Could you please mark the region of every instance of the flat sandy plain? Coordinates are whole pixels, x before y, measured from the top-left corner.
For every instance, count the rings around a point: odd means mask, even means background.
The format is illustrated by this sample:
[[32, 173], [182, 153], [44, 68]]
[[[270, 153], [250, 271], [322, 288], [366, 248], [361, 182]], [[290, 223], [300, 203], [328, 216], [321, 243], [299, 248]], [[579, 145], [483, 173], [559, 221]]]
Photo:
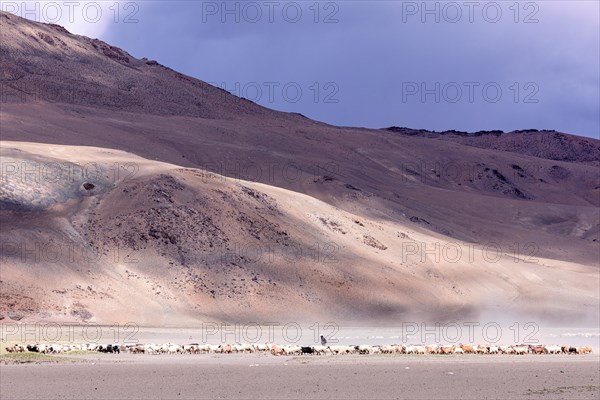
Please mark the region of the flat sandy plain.
[[160, 356], [123, 354], [119, 355], [104, 354], [61, 356], [54, 362], [0, 365], [0, 398], [8, 399], [265, 399], [522, 399], [600, 399], [600, 361], [597, 353], [592, 355], [524, 356], [481, 356], [471, 355], [451, 356], [373, 355], [278, 357], [267, 355], [164, 355]]

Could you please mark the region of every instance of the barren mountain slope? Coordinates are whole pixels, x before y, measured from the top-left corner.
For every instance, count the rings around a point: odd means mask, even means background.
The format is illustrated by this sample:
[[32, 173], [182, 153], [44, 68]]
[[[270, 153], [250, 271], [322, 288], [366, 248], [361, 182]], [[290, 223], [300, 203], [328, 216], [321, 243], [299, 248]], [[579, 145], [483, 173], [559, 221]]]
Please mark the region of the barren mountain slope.
[[[195, 325], [204, 320], [252, 321], [329, 319], [339, 322], [384, 323], [410, 317], [452, 319], [490, 314], [506, 316], [512, 313], [550, 320], [570, 309], [570, 319], [592, 318], [597, 304], [597, 267], [521, 255], [488, 253], [482, 247], [433, 234], [427, 230], [352, 214], [302, 194], [261, 184], [227, 179], [219, 175], [143, 159], [120, 151], [87, 147], [71, 147], [2, 141], [3, 165], [26, 167], [29, 173], [6, 173], [1, 192], [2, 289], [1, 316], [16, 320], [55, 320]], [[51, 180], [40, 166], [55, 166]], [[447, 250], [432, 252], [436, 245]], [[422, 246], [430, 246], [426, 255]], [[30, 174], [38, 167], [39, 174]]]
[[512, 132], [492, 131], [468, 132], [455, 131], [433, 132], [425, 130], [418, 130], [406, 128], [391, 127], [384, 130], [406, 135], [424, 137], [455, 142], [481, 148], [510, 152], [552, 160], [583, 163], [591, 165], [600, 166], [600, 144], [598, 140], [570, 135], [554, 131], [531, 129], [521, 130]]
[[0, 15], [1, 30], [0, 61], [0, 76], [4, 84], [3, 95], [5, 100], [25, 103], [36, 100], [77, 104], [116, 110], [124, 110], [162, 115], [186, 115], [207, 118], [234, 118], [239, 120], [249, 116], [277, 118], [278, 113], [230, 95], [220, 89], [178, 73], [153, 61], [136, 59], [124, 51], [98, 40], [71, 34], [62, 27], [57, 25], [36, 23], [2, 11]]
[[[553, 132], [525, 132], [496, 135], [435, 134], [416, 130], [375, 130], [329, 126], [300, 116], [269, 110], [147, 60], [140, 60], [105, 43], [69, 33], [59, 27], [31, 22], [0, 12], [0, 133], [2, 140], [107, 148], [117, 150], [79, 149], [2, 142], [1, 238], [23, 244], [76, 243], [78, 258], [54, 263], [47, 257], [34, 264], [9, 244], [2, 248], [2, 316], [46, 315], [113, 321], [116, 312], [124, 319], [135, 317], [148, 322], [195, 321], [203, 315], [225, 319], [250, 318], [255, 315], [325, 315], [348, 320], [378, 319], [422, 311], [428, 315], [463, 316], [500, 306], [507, 313], [513, 308], [552, 318], [565, 316], [562, 310], [575, 307], [580, 311], [568, 317], [580, 318], [597, 309], [600, 211], [599, 141]], [[77, 159], [81, 150], [81, 159], [71, 169], [90, 160], [102, 164], [105, 178], [97, 177], [89, 191], [83, 179], [52, 180], [40, 168]], [[477, 244], [476, 259], [452, 263], [436, 260], [437, 247], [455, 241], [466, 255], [469, 244]], [[82, 249], [113, 252], [116, 247], [140, 261], [133, 263], [118, 261], [85, 262]], [[240, 250], [276, 242], [279, 252], [262, 265]], [[491, 262], [482, 256], [481, 248], [499, 249], [503, 261]], [[32, 170], [43, 178], [30, 185], [15, 185]], [[299, 247], [306, 249], [298, 262], [283, 250]], [[335, 255], [337, 263], [325, 263], [313, 253]], [[420, 249], [434, 251], [421, 259]], [[515, 262], [515, 257], [535, 262]]]
[[38, 103], [30, 105], [5, 104], [0, 112], [3, 139], [63, 144], [103, 146], [133, 152], [145, 157], [214, 172], [235, 178], [265, 183], [304, 193], [351, 212], [426, 228], [458, 239], [509, 246], [515, 243], [535, 242], [539, 256], [598, 264], [598, 208], [600, 201], [600, 181], [597, 167], [580, 163], [549, 160], [507, 152], [483, 149], [424, 138], [390, 134], [377, 131], [294, 124], [283, 125], [266, 119], [261, 126], [228, 120], [209, 120], [185, 117], [165, 117], [103, 110], [69, 105]]

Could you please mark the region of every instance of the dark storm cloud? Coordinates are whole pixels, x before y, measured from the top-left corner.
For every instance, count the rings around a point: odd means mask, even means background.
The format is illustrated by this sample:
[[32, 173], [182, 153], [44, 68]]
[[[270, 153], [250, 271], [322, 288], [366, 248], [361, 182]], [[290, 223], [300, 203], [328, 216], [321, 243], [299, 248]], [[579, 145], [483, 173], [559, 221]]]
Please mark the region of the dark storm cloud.
[[597, 2], [411, 2], [218, 2], [140, 2], [135, 24], [111, 24], [103, 35], [104, 39], [128, 50], [137, 57], [146, 56], [185, 73], [220, 86], [272, 108], [300, 112], [312, 118], [339, 125], [378, 127], [395, 125], [442, 130], [518, 129], [525, 128], [553, 129], [594, 137], [599, 135], [599, 14]]

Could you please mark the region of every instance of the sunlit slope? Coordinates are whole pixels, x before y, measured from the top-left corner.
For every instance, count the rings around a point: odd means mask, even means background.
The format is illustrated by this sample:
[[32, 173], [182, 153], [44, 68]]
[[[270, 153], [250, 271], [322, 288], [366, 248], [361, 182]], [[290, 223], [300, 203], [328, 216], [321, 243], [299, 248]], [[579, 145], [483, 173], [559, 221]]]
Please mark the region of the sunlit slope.
[[411, 225], [353, 214], [309, 196], [273, 186], [239, 180], [176, 165], [143, 159], [130, 153], [94, 147], [77, 147], [2, 141], [3, 181], [0, 193], [2, 257], [0, 312], [5, 318], [31, 320], [44, 319], [111, 323], [131, 321], [142, 324], [196, 324], [203, 320], [247, 321], [294, 320], [329, 320], [362, 323], [388, 323], [409, 318], [446, 320], [487, 315], [508, 316], [514, 314], [546, 319], [582, 319], [594, 314], [598, 300], [598, 266], [551, 260], [536, 256], [530, 248], [514, 251], [460, 241]]

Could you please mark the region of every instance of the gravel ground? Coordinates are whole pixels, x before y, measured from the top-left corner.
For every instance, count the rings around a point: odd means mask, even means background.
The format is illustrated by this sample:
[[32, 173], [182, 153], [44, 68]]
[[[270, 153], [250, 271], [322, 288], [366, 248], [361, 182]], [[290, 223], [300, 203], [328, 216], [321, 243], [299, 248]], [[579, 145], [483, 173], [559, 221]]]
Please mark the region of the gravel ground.
[[0, 399], [7, 399], [203, 399], [207, 398], [244, 399], [475, 399], [600, 399], [600, 360], [596, 354], [584, 356], [373, 356], [276, 357], [265, 355], [178, 355], [174, 356], [98, 355], [73, 357], [77, 362], [44, 363], [0, 366]]

